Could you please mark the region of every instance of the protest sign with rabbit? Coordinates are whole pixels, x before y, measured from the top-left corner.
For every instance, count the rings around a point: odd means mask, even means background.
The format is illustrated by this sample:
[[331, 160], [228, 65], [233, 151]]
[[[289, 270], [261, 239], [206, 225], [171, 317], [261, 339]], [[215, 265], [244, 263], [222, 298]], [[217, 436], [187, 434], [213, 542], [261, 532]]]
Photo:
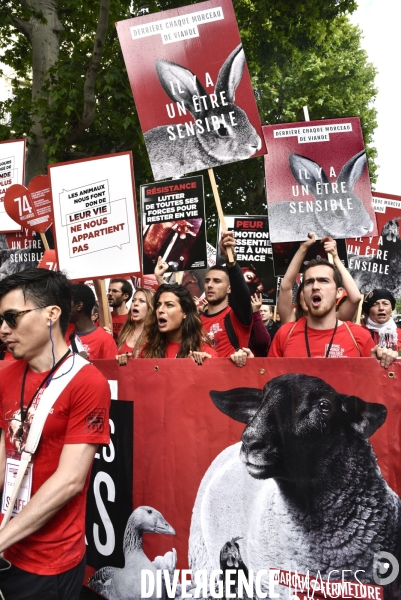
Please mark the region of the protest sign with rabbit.
[[335, 238], [376, 236], [377, 230], [371, 195], [369, 175], [359, 118], [342, 119], [317, 121], [262, 127], [269, 153], [265, 158], [266, 182], [271, 242], [303, 241], [309, 232], [313, 232], [319, 240], [327, 235]]
[[365, 294], [376, 288], [389, 290], [397, 299], [401, 299], [401, 238], [400, 234], [401, 208], [401, 196], [372, 192], [379, 234], [375, 237], [371, 236], [363, 239], [357, 238], [347, 240], [347, 247], [349, 266], [349, 270], [356, 282], [361, 292]]
[[231, 1], [210, 0], [198, 4], [140, 17], [117, 23], [117, 29], [154, 176], [158, 180], [169, 177], [180, 177], [188, 173], [246, 159], [265, 152], [258, 112]]

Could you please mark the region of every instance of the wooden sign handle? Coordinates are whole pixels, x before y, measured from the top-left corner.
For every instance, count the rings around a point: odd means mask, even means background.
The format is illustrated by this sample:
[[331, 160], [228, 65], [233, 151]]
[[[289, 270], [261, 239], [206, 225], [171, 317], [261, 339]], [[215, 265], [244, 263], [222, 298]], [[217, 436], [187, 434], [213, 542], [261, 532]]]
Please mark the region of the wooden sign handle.
[[[227, 229], [223, 212], [217, 187], [216, 183], [213, 169], [209, 167], [208, 171], [217, 210], [221, 226], [221, 230], [224, 232], [227, 232]], [[227, 253], [229, 263], [234, 263], [234, 254], [231, 248], [227, 248]]]
[[99, 306], [99, 321], [101, 326], [108, 327], [112, 332], [112, 322], [108, 303], [104, 279], [96, 279], [98, 280], [93, 280], [94, 286], [98, 300]]
[[47, 239], [44, 233], [40, 233], [41, 240], [43, 245], [46, 251], [50, 249], [49, 246]]
[[356, 324], [360, 325], [361, 319], [362, 310], [362, 306], [364, 301], [364, 297], [363, 294], [359, 304], [356, 317]]

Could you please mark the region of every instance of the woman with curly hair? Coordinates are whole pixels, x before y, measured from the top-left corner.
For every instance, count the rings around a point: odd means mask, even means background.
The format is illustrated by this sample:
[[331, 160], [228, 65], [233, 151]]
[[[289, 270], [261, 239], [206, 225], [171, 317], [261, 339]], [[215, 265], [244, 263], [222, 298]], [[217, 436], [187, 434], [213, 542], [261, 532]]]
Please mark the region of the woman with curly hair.
[[145, 325], [151, 318], [153, 311], [153, 292], [143, 288], [137, 288], [133, 297], [130, 309], [125, 322], [119, 334], [117, 342], [119, 353], [116, 358], [120, 365], [126, 364], [128, 358], [139, 358], [146, 341]]
[[145, 358], [183, 358], [192, 357], [198, 364], [202, 364], [205, 358], [217, 358], [217, 353], [213, 348], [207, 334], [203, 331], [202, 326], [195, 303], [189, 291], [181, 285], [176, 284], [164, 284], [160, 285], [153, 298], [154, 311], [145, 328], [147, 340], [141, 356]]

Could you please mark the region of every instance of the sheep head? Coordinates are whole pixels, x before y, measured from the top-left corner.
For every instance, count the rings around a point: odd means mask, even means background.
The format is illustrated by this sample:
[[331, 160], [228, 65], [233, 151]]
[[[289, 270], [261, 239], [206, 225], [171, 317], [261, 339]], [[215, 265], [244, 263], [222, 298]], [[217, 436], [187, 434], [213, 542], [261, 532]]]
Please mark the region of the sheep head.
[[258, 479], [278, 478], [300, 481], [312, 481], [316, 475], [317, 465], [324, 463], [324, 468], [328, 468], [330, 462], [335, 461], [354, 441], [368, 438], [385, 422], [387, 411], [384, 405], [376, 403], [369, 403], [357, 397], [341, 394], [320, 378], [299, 374], [289, 374], [273, 378], [262, 390], [251, 388], [238, 388], [222, 392], [210, 392], [211, 399], [221, 411], [236, 420], [247, 424], [242, 436], [242, 444], [240, 456], [251, 476]]

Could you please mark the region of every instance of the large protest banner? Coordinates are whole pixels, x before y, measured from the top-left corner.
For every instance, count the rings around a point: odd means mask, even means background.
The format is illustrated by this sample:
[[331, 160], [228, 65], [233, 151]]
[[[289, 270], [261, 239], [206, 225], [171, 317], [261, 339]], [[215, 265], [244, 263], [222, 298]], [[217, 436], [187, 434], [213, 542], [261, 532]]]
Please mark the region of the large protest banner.
[[206, 232], [203, 180], [202, 175], [183, 179], [163, 182], [159, 185], [149, 184], [141, 186], [142, 244], [143, 274], [149, 274], [153, 273], [158, 256], [162, 256], [164, 261], [168, 263], [171, 271], [182, 271], [190, 269], [204, 269], [207, 265]]
[[79, 280], [106, 277], [121, 273], [140, 273], [139, 241], [131, 151], [105, 156], [52, 165], [48, 167], [51, 183], [57, 256], [59, 268], [66, 271], [70, 279]]
[[22, 227], [7, 215], [4, 205], [4, 197], [7, 190], [11, 185], [24, 183], [25, 147], [25, 139], [19, 140], [11, 140], [4, 142], [0, 142], [0, 233], [11, 231], [21, 231]]
[[265, 153], [259, 117], [231, 0], [211, 0], [197, 4], [143, 16], [117, 23], [117, 30], [131, 86], [155, 179], [180, 176], [199, 170], [250, 158]]
[[[227, 230], [232, 231], [236, 240], [236, 260], [241, 268], [252, 294], [256, 292], [262, 294], [264, 303], [274, 305], [276, 304], [276, 294], [277, 282], [274, 275], [268, 218], [264, 215], [253, 216], [245, 215], [225, 215]], [[217, 244], [216, 262], [221, 263], [223, 259]], [[217, 240], [221, 238], [221, 227], [219, 221], [218, 225]]]
[[379, 236], [360, 239], [347, 239], [347, 248], [349, 263], [349, 270], [356, 282], [361, 292], [365, 294], [376, 288], [383, 288], [389, 290], [397, 299], [401, 299], [401, 243], [399, 225], [401, 218], [401, 196], [372, 192]]
[[369, 177], [361, 127], [359, 117], [346, 118], [264, 126], [263, 132], [268, 150], [265, 160], [266, 184], [271, 240], [277, 242], [304, 241], [308, 233], [314, 233], [318, 239], [328, 236], [338, 239], [349, 237], [363, 237], [377, 234], [376, 222], [373, 208]]
[[[113, 361], [96, 361], [96, 365], [112, 384], [111, 446], [99, 447], [92, 474], [87, 517], [88, 563], [86, 574], [90, 584], [106, 598], [112, 598], [117, 582], [129, 586], [129, 593], [119, 599], [152, 597], [148, 592], [157, 569], [170, 567], [172, 582], [175, 569], [190, 569], [190, 573], [175, 572], [180, 581], [191, 578], [201, 586], [197, 597], [224, 597], [215, 590], [223, 585], [227, 568], [232, 567], [233, 597], [237, 599], [240, 572], [253, 580], [254, 588], [243, 598], [289, 597], [289, 584], [306, 593], [298, 593], [298, 600], [308, 597], [325, 598], [400, 599], [399, 576], [395, 587], [390, 583], [400, 559], [401, 458], [400, 431], [401, 418], [400, 391], [401, 364], [384, 371], [374, 359], [327, 360], [323, 359], [253, 359], [241, 370], [226, 359], [209, 360], [200, 368], [191, 360], [147, 359], [122, 369]], [[141, 569], [148, 569], [141, 594]]]

